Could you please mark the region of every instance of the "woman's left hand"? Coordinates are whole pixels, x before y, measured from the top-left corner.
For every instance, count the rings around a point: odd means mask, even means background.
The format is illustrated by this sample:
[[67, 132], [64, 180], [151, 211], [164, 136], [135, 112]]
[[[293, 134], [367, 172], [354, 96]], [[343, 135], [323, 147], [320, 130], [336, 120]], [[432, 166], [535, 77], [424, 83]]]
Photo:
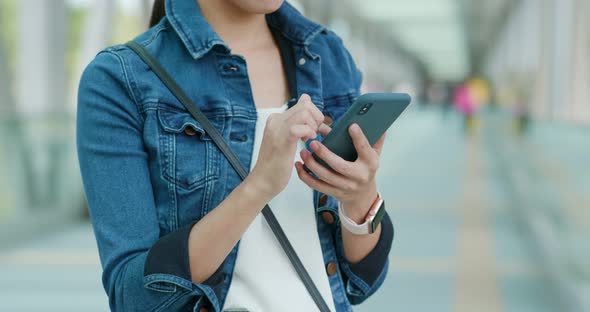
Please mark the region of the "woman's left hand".
[[[335, 154], [320, 142], [315, 140], [309, 144], [314, 153], [327, 163], [333, 170], [326, 168], [317, 162], [305, 148], [301, 150], [300, 155], [303, 162], [319, 179], [315, 178], [305, 171], [301, 162], [297, 161], [295, 165], [299, 178], [310, 187], [335, 198], [340, 201], [347, 216], [359, 224], [364, 223], [367, 213], [377, 196], [377, 188], [375, 178], [376, 172], [379, 167], [380, 157], [385, 137], [385, 132], [381, 137], [372, 147], [360, 128], [357, 124], [352, 124], [348, 129], [358, 155], [358, 159], [353, 162], [347, 161]], [[332, 130], [325, 124], [321, 124], [319, 131], [324, 137]]]

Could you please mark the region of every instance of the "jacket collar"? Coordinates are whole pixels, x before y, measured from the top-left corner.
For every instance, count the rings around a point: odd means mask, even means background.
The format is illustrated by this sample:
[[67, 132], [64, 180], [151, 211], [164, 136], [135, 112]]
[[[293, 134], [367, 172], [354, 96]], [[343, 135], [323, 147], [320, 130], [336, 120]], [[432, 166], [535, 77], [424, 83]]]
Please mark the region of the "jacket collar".
[[[228, 46], [213, 29], [203, 16], [200, 8], [196, 0], [166, 0], [166, 15], [175, 31], [176, 31], [193, 58], [198, 59], [210, 51], [213, 47], [218, 46], [228, 52], [231, 50]], [[307, 19], [288, 2], [284, 1], [280, 8], [276, 11], [266, 15], [267, 23], [272, 27], [278, 30], [292, 43], [307, 46], [316, 35], [325, 29], [324, 27]]]

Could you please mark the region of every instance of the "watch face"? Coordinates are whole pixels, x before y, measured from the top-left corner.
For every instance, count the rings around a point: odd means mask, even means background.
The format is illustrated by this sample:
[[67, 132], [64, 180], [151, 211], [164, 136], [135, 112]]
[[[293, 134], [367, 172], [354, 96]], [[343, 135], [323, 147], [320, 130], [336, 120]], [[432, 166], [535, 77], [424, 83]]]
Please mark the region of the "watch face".
[[374, 233], [376, 230], [380, 222], [384, 215], [386, 210], [385, 209], [384, 202], [382, 202], [382, 203], [376, 214], [371, 223], [371, 233]]

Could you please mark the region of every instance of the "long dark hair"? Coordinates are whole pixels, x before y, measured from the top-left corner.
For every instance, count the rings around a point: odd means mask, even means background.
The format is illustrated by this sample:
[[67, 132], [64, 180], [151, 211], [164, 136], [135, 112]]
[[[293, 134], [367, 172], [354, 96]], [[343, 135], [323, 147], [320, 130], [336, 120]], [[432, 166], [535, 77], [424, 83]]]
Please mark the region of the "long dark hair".
[[154, 3], [152, 10], [152, 14], [150, 20], [149, 27], [153, 27], [154, 25], [158, 24], [161, 19], [165, 16], [165, 0], [155, 0]]

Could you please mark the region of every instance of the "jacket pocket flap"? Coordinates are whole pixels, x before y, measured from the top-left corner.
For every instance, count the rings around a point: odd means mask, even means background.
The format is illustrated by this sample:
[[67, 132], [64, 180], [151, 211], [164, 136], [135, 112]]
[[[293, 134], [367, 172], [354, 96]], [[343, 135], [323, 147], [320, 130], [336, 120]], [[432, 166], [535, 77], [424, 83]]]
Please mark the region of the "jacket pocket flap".
[[177, 133], [181, 133], [185, 131], [187, 127], [191, 128], [199, 134], [200, 138], [206, 140], [210, 140], [210, 137], [206, 133], [202, 125], [192, 117], [189, 113], [183, 112], [178, 112], [159, 109], [158, 112], [158, 118], [160, 123], [164, 129], [169, 132]]

